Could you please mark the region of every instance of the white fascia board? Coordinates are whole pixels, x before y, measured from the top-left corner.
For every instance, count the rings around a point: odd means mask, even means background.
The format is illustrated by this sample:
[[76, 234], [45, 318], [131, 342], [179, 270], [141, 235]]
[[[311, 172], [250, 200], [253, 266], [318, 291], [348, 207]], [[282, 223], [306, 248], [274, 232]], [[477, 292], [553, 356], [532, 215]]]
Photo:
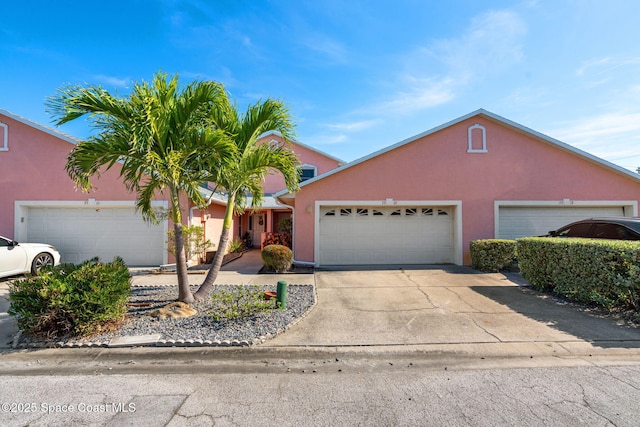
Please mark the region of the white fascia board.
[[[490, 112], [484, 109], [479, 109], [414, 136], [410, 137], [392, 145], [360, 158], [344, 165], [308, 180], [300, 184], [300, 188], [337, 173], [379, 156], [424, 137], [433, 134], [446, 128], [450, 127], [475, 116], [481, 116], [510, 127], [518, 131], [534, 137], [544, 143], [555, 146], [563, 150], [584, 158], [591, 162], [612, 170], [636, 181], [640, 183], [640, 175], [586, 152], [517, 123], [496, 114]], [[285, 196], [288, 192], [286, 190], [275, 194], [278, 197]]]
[[4, 109], [0, 109], [0, 114], [1, 114], [21, 123], [68, 142], [75, 145], [83, 140], [78, 138], [64, 133], [49, 127], [32, 121], [28, 119], [18, 115], [12, 113]]
[[517, 123], [493, 113], [481, 109], [476, 111], [473, 115], [480, 114], [513, 128], [519, 131], [530, 135], [543, 142], [584, 158], [589, 161], [622, 174], [636, 181], [640, 182], [640, 175], [608, 161], [593, 155], [587, 152], [539, 132]]

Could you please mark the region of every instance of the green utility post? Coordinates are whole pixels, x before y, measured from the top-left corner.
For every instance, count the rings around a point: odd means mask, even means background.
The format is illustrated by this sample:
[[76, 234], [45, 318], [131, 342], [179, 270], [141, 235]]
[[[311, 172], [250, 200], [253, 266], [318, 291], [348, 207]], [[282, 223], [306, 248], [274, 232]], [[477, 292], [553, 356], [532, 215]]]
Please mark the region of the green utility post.
[[276, 295], [277, 307], [280, 308], [285, 309], [286, 307], [287, 291], [287, 282], [283, 281], [278, 281], [277, 286], [277, 291]]

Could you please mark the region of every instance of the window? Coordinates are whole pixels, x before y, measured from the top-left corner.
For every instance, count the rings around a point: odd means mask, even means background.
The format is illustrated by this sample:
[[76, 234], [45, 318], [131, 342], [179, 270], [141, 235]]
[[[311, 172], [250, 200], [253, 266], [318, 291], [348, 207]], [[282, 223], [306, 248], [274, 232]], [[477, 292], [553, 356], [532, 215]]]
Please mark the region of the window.
[[317, 167], [312, 165], [305, 164], [305, 165], [300, 166], [300, 175], [299, 182], [303, 182], [310, 179], [314, 178], [317, 174]]
[[599, 238], [607, 239], [624, 240], [638, 240], [637, 236], [633, 235], [629, 230], [622, 226], [617, 224], [606, 224], [602, 223], [600, 224], [595, 224], [594, 228], [592, 231], [592, 237]]
[[332, 209], [328, 211], [325, 214], [325, 216], [335, 216], [336, 214], [335, 209]]
[[352, 209], [350, 208], [341, 208], [340, 211], [340, 216], [350, 216], [352, 212]]
[[558, 237], [588, 237], [590, 228], [592, 227], [592, 223], [589, 222], [585, 223], [581, 223], [573, 225], [570, 227], [565, 228], [559, 231], [556, 235]]
[[372, 215], [375, 216], [383, 216], [384, 214], [384, 213], [378, 210], [374, 209], [372, 209]]
[[366, 208], [357, 208], [356, 212], [358, 216], [368, 216], [368, 209]]
[[271, 148], [274, 149], [280, 148], [283, 145], [282, 142], [276, 139], [271, 139], [268, 143]]
[[0, 151], [8, 151], [8, 128], [7, 124], [1, 123], [0, 121]]
[[487, 153], [486, 129], [484, 126], [477, 124], [474, 125], [469, 127], [468, 130], [468, 148], [467, 152], [472, 153]]
[[413, 216], [417, 215], [417, 209], [415, 208], [406, 208], [405, 211], [405, 216]]

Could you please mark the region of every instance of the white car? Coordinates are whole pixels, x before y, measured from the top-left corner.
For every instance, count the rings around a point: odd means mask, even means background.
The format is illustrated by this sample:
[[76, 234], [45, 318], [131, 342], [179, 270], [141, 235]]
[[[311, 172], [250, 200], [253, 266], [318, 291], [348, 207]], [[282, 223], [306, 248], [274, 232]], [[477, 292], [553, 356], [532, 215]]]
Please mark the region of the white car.
[[39, 243], [19, 243], [10, 239], [0, 236], [0, 278], [4, 277], [29, 273], [37, 275], [39, 270], [45, 266], [54, 266], [60, 264], [60, 254], [53, 246]]

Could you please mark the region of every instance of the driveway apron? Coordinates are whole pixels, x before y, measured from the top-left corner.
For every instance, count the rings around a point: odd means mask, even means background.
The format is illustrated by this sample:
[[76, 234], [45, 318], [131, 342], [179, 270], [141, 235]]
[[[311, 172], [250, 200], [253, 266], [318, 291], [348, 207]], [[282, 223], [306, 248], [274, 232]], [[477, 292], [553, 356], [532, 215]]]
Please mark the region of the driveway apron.
[[587, 343], [596, 347], [620, 347], [637, 351], [640, 347], [640, 329], [618, 324], [615, 320], [596, 316], [578, 307], [565, 304], [552, 297], [537, 293], [517, 274], [483, 274], [467, 267], [453, 266], [425, 266], [421, 268], [387, 270], [323, 271], [316, 272], [318, 304], [304, 319], [283, 334], [265, 343], [265, 346], [384, 346], [470, 344], [532, 344], [568, 346]]

